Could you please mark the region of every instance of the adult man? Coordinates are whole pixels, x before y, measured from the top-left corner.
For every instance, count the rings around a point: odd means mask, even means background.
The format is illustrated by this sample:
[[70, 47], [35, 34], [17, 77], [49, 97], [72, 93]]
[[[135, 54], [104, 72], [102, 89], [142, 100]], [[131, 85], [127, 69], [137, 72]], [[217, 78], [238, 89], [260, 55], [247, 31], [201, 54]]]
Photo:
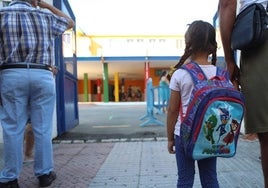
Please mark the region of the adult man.
[[[245, 129], [246, 133], [257, 133], [259, 140], [260, 144], [262, 168], [263, 170], [265, 188], [268, 188], [268, 114], [268, 99], [267, 95], [268, 89], [267, 75], [268, 65], [268, 52], [267, 54], [268, 46], [268, 42], [257, 48], [255, 48], [249, 51], [241, 51], [240, 71], [241, 75], [240, 78], [241, 86], [242, 90], [245, 95], [246, 102]], [[234, 53], [233, 52], [230, 45], [231, 41], [230, 39], [233, 26], [235, 21], [237, 4], [237, 0], [219, 0], [219, 7], [220, 29], [223, 47], [224, 48], [225, 60], [233, 82], [239, 80], [239, 70], [235, 63]], [[243, 8], [254, 2], [261, 2], [266, 8], [267, 0], [240, 0], [240, 7]], [[266, 37], [268, 37], [268, 33], [266, 33]]]
[[[13, 0], [9, 6], [0, 10], [0, 87], [3, 109], [3, 117], [1, 123], [3, 129], [4, 147], [4, 168], [0, 173], [0, 188], [15, 188], [19, 187], [17, 180], [21, 171], [23, 158], [22, 155], [24, 132], [29, 113], [31, 120], [35, 141], [34, 166], [34, 171], [39, 180], [40, 187], [47, 187], [56, 179], [56, 175], [53, 169], [53, 158], [51, 137], [52, 131], [52, 119], [55, 101], [55, 83], [52, 72], [53, 60], [53, 42], [55, 38], [74, 26], [74, 21], [61, 11], [49, 4], [41, 0]], [[37, 9], [38, 6], [43, 9]]]

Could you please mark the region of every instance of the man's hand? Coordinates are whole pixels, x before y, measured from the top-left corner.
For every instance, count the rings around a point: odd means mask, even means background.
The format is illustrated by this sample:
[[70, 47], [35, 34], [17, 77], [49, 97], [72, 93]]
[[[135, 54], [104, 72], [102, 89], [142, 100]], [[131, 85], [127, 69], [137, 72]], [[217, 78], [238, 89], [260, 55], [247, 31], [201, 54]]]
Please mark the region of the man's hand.
[[52, 66], [52, 72], [55, 77], [58, 72], [58, 68], [56, 66]]
[[175, 154], [175, 148], [174, 150], [175, 144], [175, 140], [171, 141], [168, 141], [168, 152], [171, 154]]
[[230, 79], [233, 84], [235, 87], [235, 88], [239, 89], [240, 83], [240, 70], [239, 68], [235, 62], [230, 62], [228, 63], [227, 64], [227, 69], [230, 75]]

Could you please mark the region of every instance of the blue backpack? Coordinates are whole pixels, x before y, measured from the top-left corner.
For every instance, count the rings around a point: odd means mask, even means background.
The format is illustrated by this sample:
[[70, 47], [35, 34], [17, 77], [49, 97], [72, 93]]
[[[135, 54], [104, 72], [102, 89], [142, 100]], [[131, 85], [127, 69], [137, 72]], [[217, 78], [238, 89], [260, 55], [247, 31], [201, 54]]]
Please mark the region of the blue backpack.
[[235, 155], [241, 124], [244, 114], [245, 107], [244, 104], [244, 97], [240, 91], [236, 90], [229, 80], [229, 75], [227, 71], [220, 68], [217, 68], [216, 76], [211, 79], [207, 79], [206, 76], [198, 64], [194, 62], [191, 62], [180, 67], [181, 68], [189, 72], [195, 85], [191, 95], [189, 105], [185, 116], [182, 120], [180, 132], [182, 144], [187, 155], [195, 160], [197, 160], [214, 157], [231, 157]]

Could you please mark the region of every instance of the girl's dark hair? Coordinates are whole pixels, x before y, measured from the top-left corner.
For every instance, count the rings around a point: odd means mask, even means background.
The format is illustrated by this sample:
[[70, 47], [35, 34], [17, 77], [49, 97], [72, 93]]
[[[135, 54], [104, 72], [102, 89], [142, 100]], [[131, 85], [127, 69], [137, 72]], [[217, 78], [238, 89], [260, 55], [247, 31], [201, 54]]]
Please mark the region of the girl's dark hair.
[[174, 68], [178, 68], [182, 65], [183, 65], [186, 60], [193, 54], [197, 52], [207, 52], [212, 55], [212, 59], [211, 60], [213, 65], [215, 65], [217, 60], [216, 56], [217, 49], [216, 34], [215, 29], [210, 23], [199, 20], [191, 23], [185, 34], [185, 48], [184, 53], [179, 61], [174, 67]]

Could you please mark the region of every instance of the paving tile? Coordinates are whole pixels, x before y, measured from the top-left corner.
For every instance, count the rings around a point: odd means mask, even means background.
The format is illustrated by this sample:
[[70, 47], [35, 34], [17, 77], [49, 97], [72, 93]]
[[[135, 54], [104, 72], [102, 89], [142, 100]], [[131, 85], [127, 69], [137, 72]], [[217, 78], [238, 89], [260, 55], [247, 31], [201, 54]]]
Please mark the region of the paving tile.
[[[94, 178], [98, 171], [100, 167], [103, 163], [111, 150], [113, 149], [114, 143], [83, 143], [64, 144], [54, 144], [54, 152], [55, 170], [57, 174], [57, 179], [53, 183], [51, 187], [56, 188], [87, 188], [92, 179]], [[19, 182], [21, 188], [35, 188], [39, 187], [38, 182], [33, 173], [33, 163], [23, 165], [23, 168]]]
[[[166, 139], [159, 139], [159, 141], [153, 141], [147, 138], [146, 140], [123, 142], [123, 141], [99, 143], [94, 142], [80, 143], [65, 143], [53, 144], [54, 151], [55, 169], [57, 173], [57, 178], [52, 187], [55, 188], [112, 188], [167, 188], [176, 187], [177, 173], [175, 155], [168, 154], [166, 150]], [[258, 160], [259, 154], [259, 145], [258, 141], [249, 141], [240, 139], [238, 143], [238, 150], [236, 155], [232, 158], [218, 158], [217, 168], [218, 170], [218, 178], [221, 188], [263, 188], [264, 186], [260, 161]], [[33, 163], [24, 164], [19, 182], [21, 188], [33, 188], [38, 187], [38, 182], [33, 173]], [[201, 188], [198, 170], [196, 169], [194, 188]], [[0, 165], [4, 164], [1, 156]], [[0, 151], [2, 151], [2, 145], [0, 145]]]
[[[96, 176], [90, 183], [89, 188], [107, 187], [112, 188], [114, 187], [119, 188], [127, 187], [144, 188], [152, 188], [156, 187], [167, 188], [176, 187], [177, 175], [176, 163], [175, 156], [167, 153], [166, 148], [166, 141], [142, 141], [138, 142], [134, 142], [116, 143], [106, 160], [101, 167]], [[218, 170], [218, 179], [221, 188], [264, 188], [261, 166], [260, 162], [258, 161], [259, 153], [259, 146], [258, 141], [251, 142], [241, 139], [239, 141], [237, 154], [231, 158], [218, 158], [217, 168]], [[194, 184], [194, 188], [200, 188], [201, 184], [199, 179], [198, 168], [196, 172]]]

